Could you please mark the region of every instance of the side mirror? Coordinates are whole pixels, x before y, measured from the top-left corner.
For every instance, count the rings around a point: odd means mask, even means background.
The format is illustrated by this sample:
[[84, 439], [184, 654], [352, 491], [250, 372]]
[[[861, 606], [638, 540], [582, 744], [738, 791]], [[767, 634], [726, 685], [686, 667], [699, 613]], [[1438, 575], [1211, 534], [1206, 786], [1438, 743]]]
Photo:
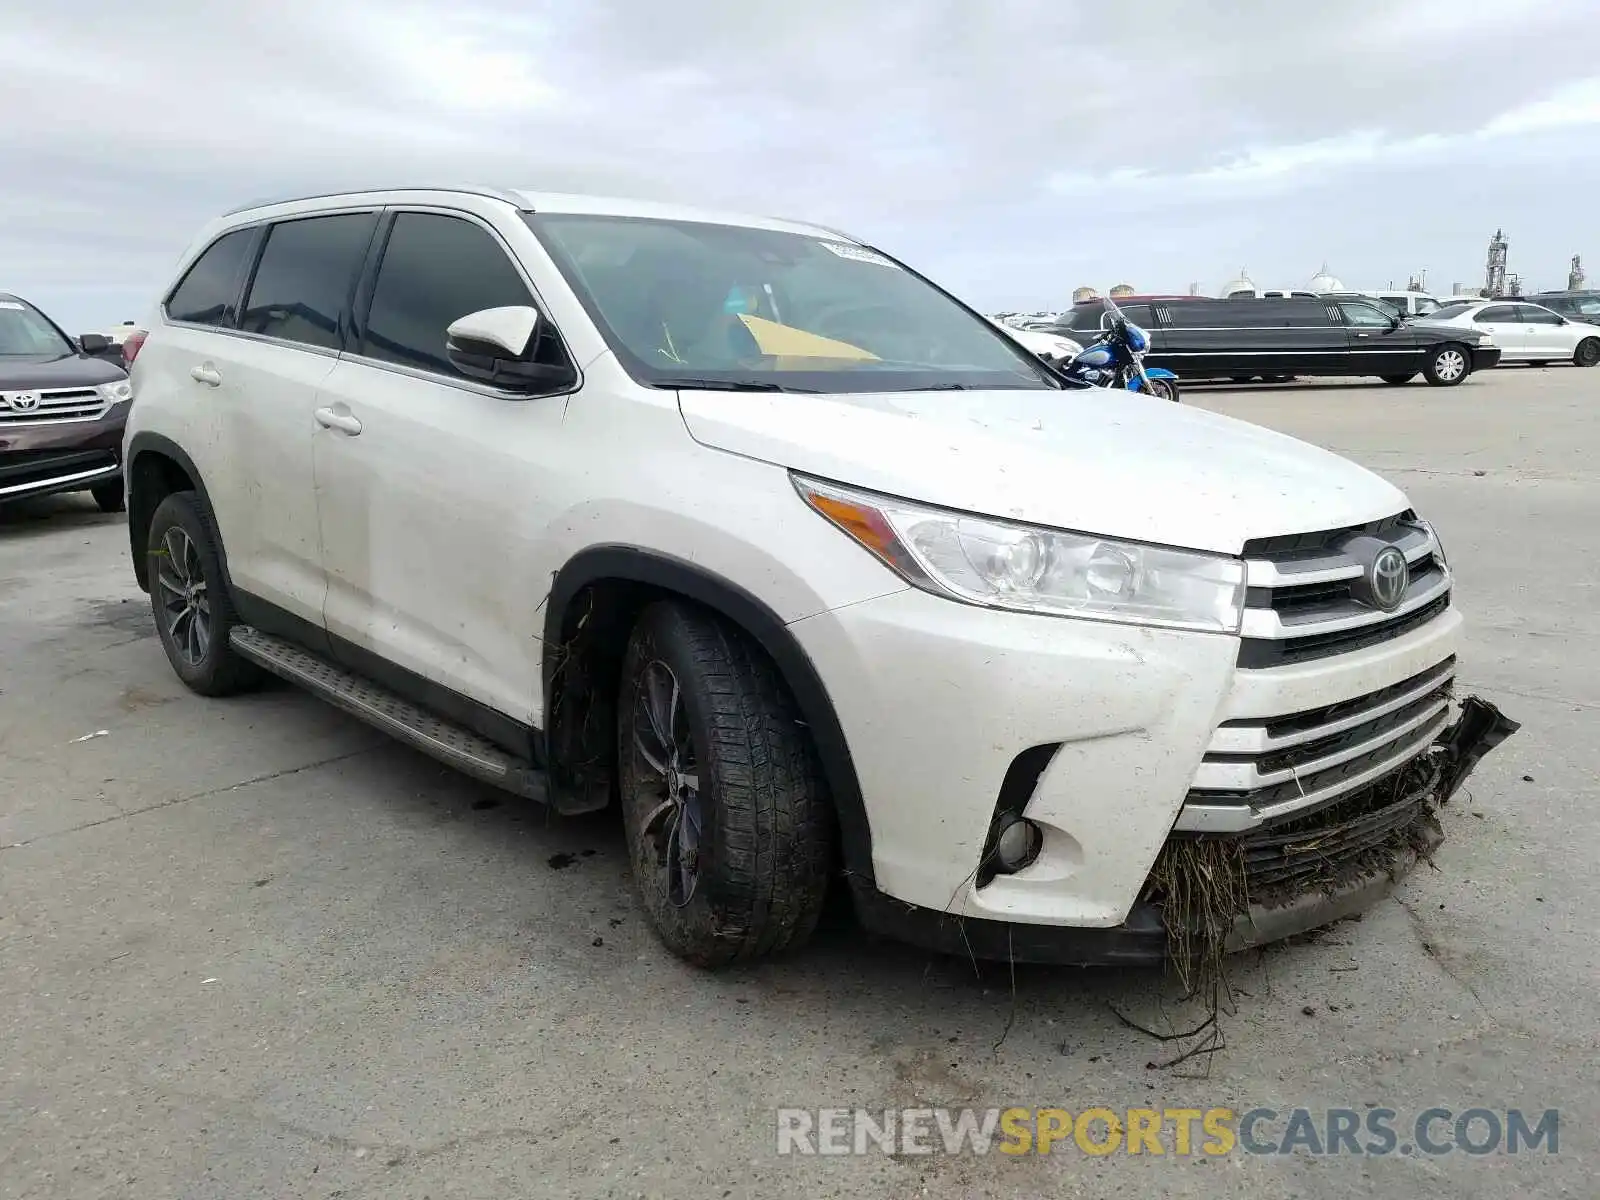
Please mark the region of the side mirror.
[[576, 381], [571, 367], [530, 362], [526, 356], [533, 345], [539, 322], [538, 311], [528, 306], [510, 306], [477, 311], [459, 318], [447, 328], [446, 353], [451, 363], [465, 376], [497, 386], [522, 390], [556, 390]]
[[78, 340], [81, 351], [89, 355], [101, 355], [110, 350], [113, 344], [109, 338], [101, 334], [93, 333], [81, 334]]

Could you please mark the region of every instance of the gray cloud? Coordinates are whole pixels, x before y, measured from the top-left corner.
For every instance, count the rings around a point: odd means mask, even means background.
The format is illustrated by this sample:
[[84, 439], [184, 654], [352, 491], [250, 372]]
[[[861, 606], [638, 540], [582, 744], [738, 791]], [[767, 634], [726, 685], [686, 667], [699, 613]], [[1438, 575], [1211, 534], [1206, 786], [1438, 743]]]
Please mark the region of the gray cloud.
[[1045, 0], [816, 0], [803, 6], [705, 0], [532, 3], [507, 0], [287, 2], [256, 10], [184, 2], [80, 0], [69, 23], [40, 9], [9, 15], [0, 45], [0, 258], [6, 286], [87, 327], [144, 313], [194, 229], [215, 212], [262, 196], [363, 184], [458, 179], [651, 196], [795, 215], [841, 225], [879, 242], [985, 307], [1057, 304], [1079, 283], [1214, 287], [1243, 264], [1262, 284], [1300, 284], [1326, 259], [1350, 284], [1380, 284], [1426, 266], [1435, 287], [1478, 277], [1487, 234], [1503, 224], [1512, 240], [1512, 267], [1534, 285], [1559, 286], [1569, 254], [1583, 251], [1600, 171], [1600, 75], [1591, 58], [1600, 16], [1592, 0], [1405, 0], [1310, 5], [1269, 0], [1132, 0], [1116, 6]]

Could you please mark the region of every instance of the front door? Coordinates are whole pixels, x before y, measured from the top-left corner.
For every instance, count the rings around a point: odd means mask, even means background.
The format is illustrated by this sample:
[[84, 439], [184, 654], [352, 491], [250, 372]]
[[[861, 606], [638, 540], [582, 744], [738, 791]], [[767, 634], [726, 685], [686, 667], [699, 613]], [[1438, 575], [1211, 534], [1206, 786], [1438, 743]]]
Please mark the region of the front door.
[[1351, 374], [1366, 376], [1399, 376], [1412, 374], [1419, 369], [1420, 356], [1416, 339], [1409, 327], [1372, 303], [1356, 300], [1339, 300], [1334, 304], [1342, 318], [1347, 339]]
[[1538, 361], [1561, 361], [1571, 357], [1577, 340], [1572, 336], [1571, 327], [1557, 314], [1540, 306], [1523, 304], [1516, 307], [1522, 323], [1529, 358]]
[[[453, 214], [401, 211], [393, 218], [355, 346], [321, 385], [314, 442], [323, 554], [328, 583], [324, 612], [327, 628], [356, 669], [369, 670], [371, 655], [526, 725], [540, 723], [541, 624], [537, 609], [549, 588], [552, 553], [545, 540], [553, 503], [540, 483], [560, 467], [565, 397], [515, 397], [461, 377], [445, 355], [446, 329], [456, 319], [482, 309], [535, 303], [530, 289], [496, 234], [475, 219]], [[553, 332], [545, 344], [561, 353]]]

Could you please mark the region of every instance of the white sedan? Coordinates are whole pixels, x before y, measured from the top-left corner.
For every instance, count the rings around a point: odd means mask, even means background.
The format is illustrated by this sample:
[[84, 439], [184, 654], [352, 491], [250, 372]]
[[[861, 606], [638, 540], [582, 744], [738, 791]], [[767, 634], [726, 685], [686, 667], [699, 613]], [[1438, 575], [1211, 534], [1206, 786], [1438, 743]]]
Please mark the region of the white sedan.
[[1486, 334], [1502, 349], [1500, 363], [1527, 362], [1538, 366], [1566, 360], [1584, 368], [1600, 364], [1600, 329], [1589, 323], [1572, 321], [1545, 307], [1521, 301], [1492, 300], [1450, 303], [1419, 319], [1419, 323], [1470, 329]]
[[1041, 330], [1025, 329], [1008, 325], [994, 318], [989, 319], [1014, 341], [1037, 356], [1054, 361], [1069, 361], [1083, 351], [1083, 346], [1073, 339]]

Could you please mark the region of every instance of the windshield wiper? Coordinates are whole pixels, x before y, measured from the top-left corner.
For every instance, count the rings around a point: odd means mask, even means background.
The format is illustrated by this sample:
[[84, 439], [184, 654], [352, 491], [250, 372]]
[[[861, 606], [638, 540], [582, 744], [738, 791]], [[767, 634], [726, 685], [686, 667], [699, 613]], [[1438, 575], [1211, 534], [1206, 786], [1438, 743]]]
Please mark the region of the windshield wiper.
[[811, 392], [816, 389], [802, 388], [767, 380], [753, 379], [728, 379], [685, 377], [669, 377], [652, 380], [653, 386], [664, 388], [679, 388], [697, 390], [717, 390], [747, 392]]

